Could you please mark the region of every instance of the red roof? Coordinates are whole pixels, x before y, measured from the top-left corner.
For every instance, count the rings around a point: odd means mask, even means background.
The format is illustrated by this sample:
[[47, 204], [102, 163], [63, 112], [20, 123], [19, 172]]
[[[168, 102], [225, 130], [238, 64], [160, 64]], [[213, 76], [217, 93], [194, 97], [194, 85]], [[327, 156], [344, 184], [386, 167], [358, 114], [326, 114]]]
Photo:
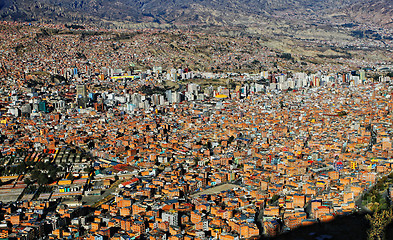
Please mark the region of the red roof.
[[122, 183], [123, 186], [128, 186], [126, 185], [132, 184], [139, 181], [139, 179], [137, 178], [135, 178], [131, 180], [126, 182]]

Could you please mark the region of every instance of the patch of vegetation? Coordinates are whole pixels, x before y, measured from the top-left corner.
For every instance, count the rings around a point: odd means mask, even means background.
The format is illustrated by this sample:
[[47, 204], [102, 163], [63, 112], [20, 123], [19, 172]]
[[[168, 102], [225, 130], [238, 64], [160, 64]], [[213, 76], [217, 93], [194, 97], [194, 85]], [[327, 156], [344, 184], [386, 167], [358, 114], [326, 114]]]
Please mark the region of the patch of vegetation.
[[[41, 161], [35, 162], [34, 159], [29, 159], [31, 152], [23, 151], [19, 151], [13, 156], [0, 156], [0, 176], [6, 176], [25, 175], [24, 184], [31, 185], [36, 182], [39, 185], [46, 185], [53, 182], [57, 180], [57, 175], [59, 171], [64, 171], [64, 167], [56, 165], [49, 161], [45, 162]], [[41, 159], [45, 159], [45, 154], [41, 155]]]
[[60, 75], [56, 75], [58, 74], [54, 75], [51, 75], [51, 82], [54, 83], [66, 83], [67, 81], [65, 77]]
[[288, 60], [292, 60], [293, 58], [291, 54], [289, 53], [284, 53], [280, 54], [277, 54], [277, 57]]
[[347, 112], [345, 111], [340, 111], [338, 114], [338, 116], [346, 116], [347, 114]]
[[376, 212], [372, 215], [366, 215], [366, 219], [369, 221], [371, 226], [369, 230], [367, 231], [369, 240], [380, 239], [386, 239], [385, 232], [387, 225], [391, 223], [393, 219], [393, 212], [392, 208], [388, 208], [390, 209], [383, 210]]
[[270, 204], [271, 204], [277, 201], [280, 197], [279, 195], [273, 195], [273, 197], [269, 200]]
[[343, 27], [352, 28], [359, 25], [352, 23], [347, 23], [345, 24], [340, 25]]
[[160, 94], [164, 95], [166, 90], [162, 88], [157, 87], [153, 87], [144, 85], [145, 86], [140, 87], [139, 90], [143, 93], [147, 95]]
[[137, 35], [142, 34], [142, 32], [133, 32], [131, 33], [119, 33], [117, 34], [112, 38], [109, 40], [112, 41], [127, 40], [131, 39]]
[[340, 58], [349, 59], [351, 58], [351, 55], [329, 55], [317, 54], [318, 57], [323, 58], [336, 59]]
[[81, 29], [85, 29], [85, 27], [81, 25], [73, 24], [67, 25], [69, 24], [65, 24], [65, 27], [69, 29], [75, 29], [76, 30]]
[[351, 36], [359, 38], [363, 38], [364, 36], [364, 32], [359, 30], [356, 30], [351, 32]]
[[15, 47], [14, 48], [14, 49], [16, 53], [16, 54], [20, 54], [23, 50], [25, 48], [23, 44], [19, 44]]
[[389, 192], [388, 191], [389, 186], [393, 183], [393, 174], [391, 174], [378, 180], [378, 181], [375, 185], [368, 193], [364, 194], [362, 204], [365, 205], [366, 203], [368, 208], [374, 212], [365, 216], [369, 222], [371, 227], [367, 232], [368, 236], [368, 239], [386, 239], [385, 232], [386, 228], [393, 220], [393, 210], [391, 206], [391, 202], [388, 196]]

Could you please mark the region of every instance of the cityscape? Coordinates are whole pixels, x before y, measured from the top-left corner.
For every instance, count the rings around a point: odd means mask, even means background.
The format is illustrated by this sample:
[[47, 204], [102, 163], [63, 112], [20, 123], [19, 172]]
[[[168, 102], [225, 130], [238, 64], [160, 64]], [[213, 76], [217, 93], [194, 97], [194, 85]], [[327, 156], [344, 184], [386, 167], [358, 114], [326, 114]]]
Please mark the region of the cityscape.
[[[203, 30], [176, 28], [110, 28], [106, 26], [80, 23], [72, 25], [59, 22], [14, 21], [7, 19], [0, 21], [0, 239], [69, 239], [114, 240], [142, 239], [178, 240], [303, 239], [391, 239], [393, 215], [393, 62], [391, 28], [366, 27], [355, 32], [363, 34], [349, 39], [311, 40], [297, 39], [298, 49], [290, 52], [284, 40], [280, 50], [276, 45], [278, 40], [267, 40], [258, 35], [241, 34], [234, 36]], [[238, 31], [229, 27], [225, 31]]]

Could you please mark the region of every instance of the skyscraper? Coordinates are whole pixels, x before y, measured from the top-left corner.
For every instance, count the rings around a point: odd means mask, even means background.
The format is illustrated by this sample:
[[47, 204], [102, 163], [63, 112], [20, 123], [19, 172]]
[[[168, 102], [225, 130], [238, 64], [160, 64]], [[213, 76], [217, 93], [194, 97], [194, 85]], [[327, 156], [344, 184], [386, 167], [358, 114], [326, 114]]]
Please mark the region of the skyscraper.
[[359, 72], [360, 77], [359, 75], [359, 78], [361, 79], [359, 79], [362, 83], [366, 78], [365, 70], [361, 69]]
[[87, 97], [87, 93], [86, 86], [84, 85], [77, 85], [76, 88], [77, 94], [77, 98], [83, 98]]
[[77, 85], [76, 88], [77, 93], [76, 96], [76, 100], [78, 108], [86, 108], [87, 100], [87, 93], [86, 86], [84, 85]]

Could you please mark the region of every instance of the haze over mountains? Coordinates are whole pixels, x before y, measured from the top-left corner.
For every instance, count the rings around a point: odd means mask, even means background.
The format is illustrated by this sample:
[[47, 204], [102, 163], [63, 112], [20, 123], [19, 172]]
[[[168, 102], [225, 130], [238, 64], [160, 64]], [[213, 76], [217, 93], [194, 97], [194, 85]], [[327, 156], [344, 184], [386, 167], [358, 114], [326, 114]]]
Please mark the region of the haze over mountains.
[[202, 24], [219, 25], [257, 24], [268, 21], [290, 21], [296, 20], [331, 21], [338, 21], [360, 23], [371, 23], [387, 27], [393, 27], [393, 5], [391, 0], [173, 0], [169, 1], [163, 0], [38, 0], [34, 1], [24, 0], [0, 0], [0, 19], [9, 20], [56, 22], [71, 23], [87, 23], [112, 24], [122, 22], [152, 24], [177, 24], [198, 25]]

